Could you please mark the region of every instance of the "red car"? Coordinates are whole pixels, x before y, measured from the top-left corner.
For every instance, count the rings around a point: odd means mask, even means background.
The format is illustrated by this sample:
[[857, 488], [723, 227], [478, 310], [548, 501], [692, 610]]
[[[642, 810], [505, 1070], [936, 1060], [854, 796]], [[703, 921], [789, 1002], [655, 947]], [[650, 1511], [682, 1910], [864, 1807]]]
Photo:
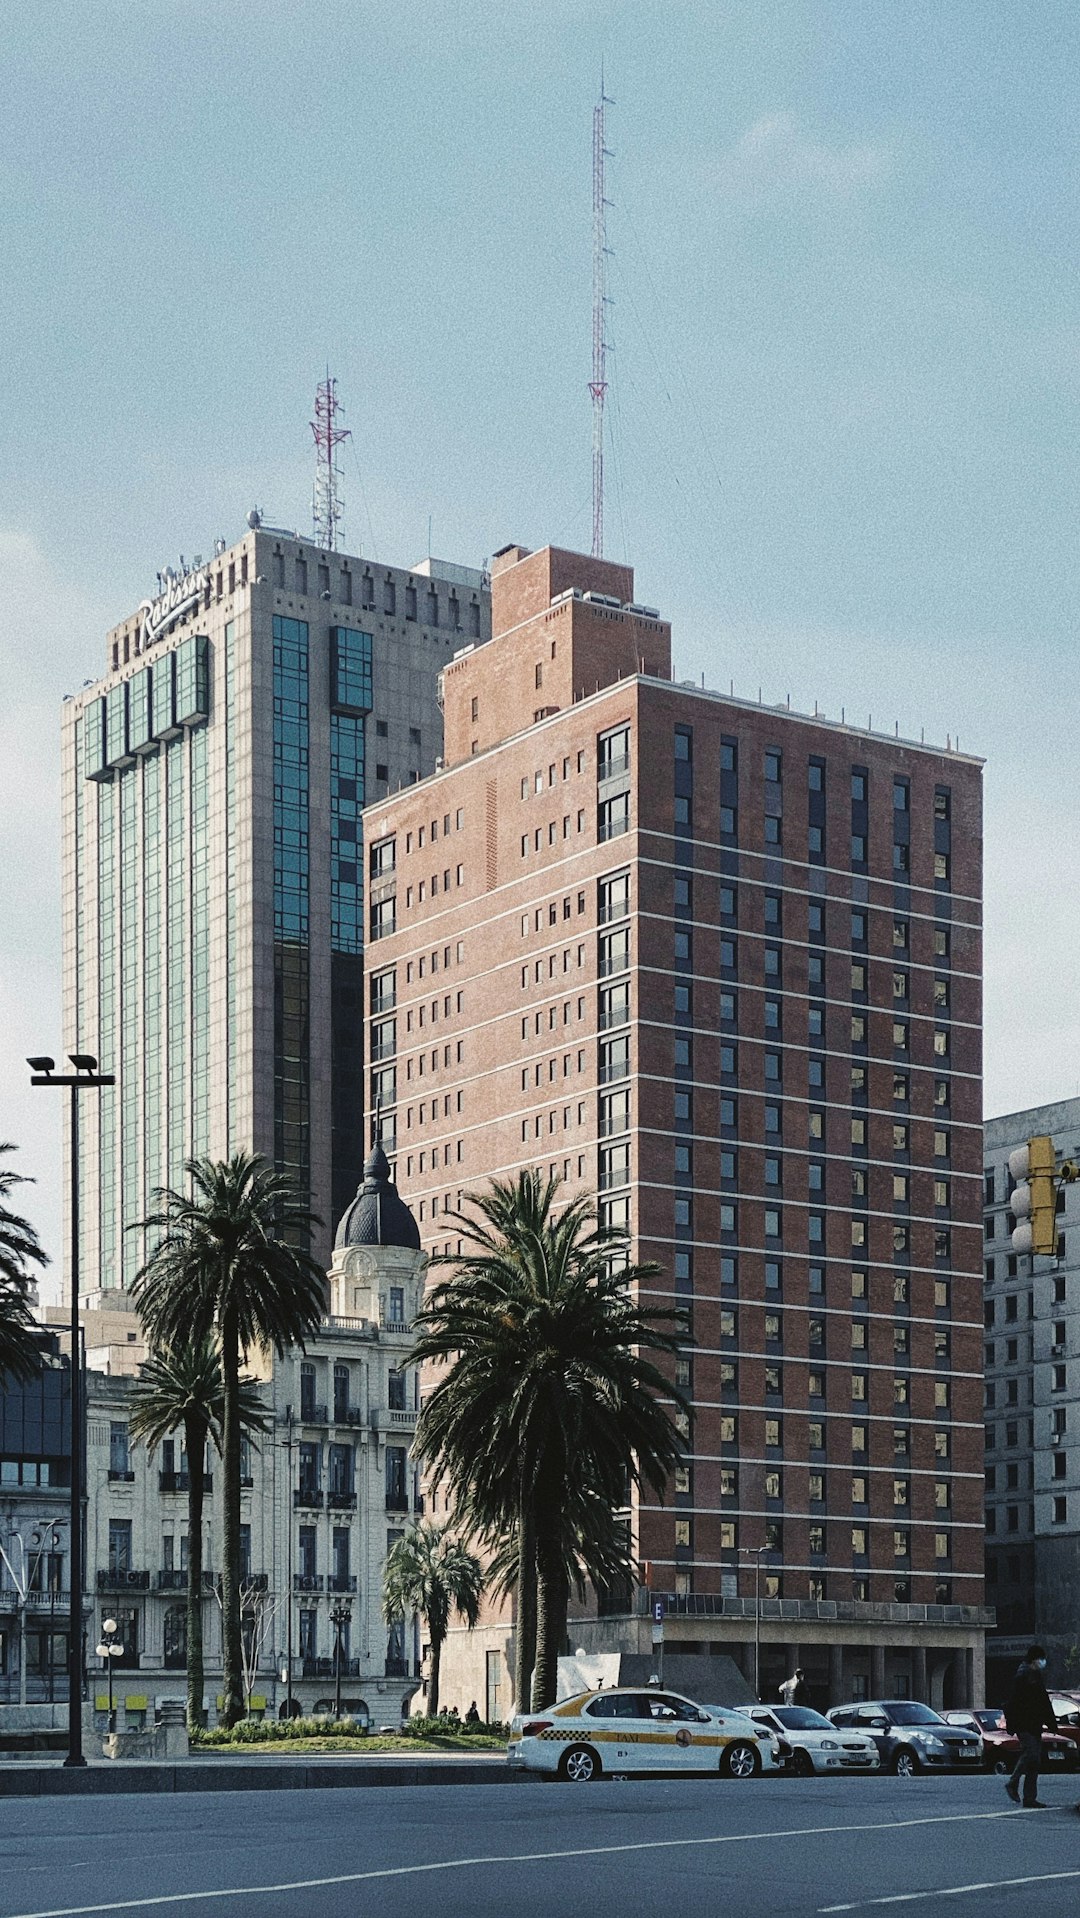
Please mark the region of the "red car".
[[[1019, 1740], [1007, 1730], [1004, 1712], [999, 1707], [974, 1710], [950, 1710], [943, 1714], [947, 1722], [978, 1731], [983, 1738], [984, 1769], [1001, 1774], [1010, 1773], [1019, 1757]], [[1080, 1744], [1069, 1736], [1043, 1731], [1043, 1767], [1048, 1770], [1075, 1770], [1080, 1768]]]

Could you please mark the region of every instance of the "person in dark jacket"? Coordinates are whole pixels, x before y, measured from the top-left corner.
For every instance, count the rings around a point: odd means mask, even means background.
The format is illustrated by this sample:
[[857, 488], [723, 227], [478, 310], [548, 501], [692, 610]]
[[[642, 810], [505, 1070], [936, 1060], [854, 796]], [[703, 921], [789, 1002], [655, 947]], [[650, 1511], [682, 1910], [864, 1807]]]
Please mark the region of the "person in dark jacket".
[[1042, 1677], [1047, 1662], [1044, 1648], [1033, 1644], [1019, 1666], [1005, 1711], [1007, 1729], [1019, 1739], [1020, 1755], [1006, 1786], [1009, 1797], [1026, 1808], [1043, 1808], [1037, 1797], [1037, 1785], [1042, 1756], [1042, 1733], [1044, 1728], [1054, 1733], [1057, 1728], [1052, 1706]]

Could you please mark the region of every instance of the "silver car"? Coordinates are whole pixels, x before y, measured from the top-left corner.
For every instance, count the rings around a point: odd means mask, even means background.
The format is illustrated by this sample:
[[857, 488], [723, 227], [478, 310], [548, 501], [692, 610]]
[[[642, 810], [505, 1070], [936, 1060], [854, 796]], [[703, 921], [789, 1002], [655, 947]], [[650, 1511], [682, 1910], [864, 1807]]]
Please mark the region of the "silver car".
[[775, 1732], [793, 1748], [789, 1769], [799, 1775], [808, 1777], [836, 1771], [879, 1771], [881, 1763], [876, 1743], [869, 1734], [852, 1729], [839, 1730], [828, 1718], [807, 1706], [751, 1706], [747, 1715]]

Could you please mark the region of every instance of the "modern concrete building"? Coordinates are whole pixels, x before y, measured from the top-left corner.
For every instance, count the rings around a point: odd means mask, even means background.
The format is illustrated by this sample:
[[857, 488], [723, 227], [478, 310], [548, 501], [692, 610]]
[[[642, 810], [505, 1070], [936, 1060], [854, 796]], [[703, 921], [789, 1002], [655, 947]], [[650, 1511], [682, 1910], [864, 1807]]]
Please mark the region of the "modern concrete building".
[[[414, 1203], [427, 1250], [457, 1248], [451, 1213], [465, 1191], [534, 1163], [599, 1196], [602, 1216], [631, 1230], [634, 1255], [663, 1265], [655, 1301], [676, 1311], [687, 1335], [675, 1377], [694, 1405], [685, 1457], [663, 1506], [641, 1501], [627, 1514], [641, 1583], [570, 1628], [585, 1649], [647, 1650], [650, 1607], [663, 1597], [671, 1650], [733, 1653], [748, 1672], [759, 1627], [765, 1693], [800, 1658], [820, 1699], [899, 1692], [964, 1702], [981, 1696], [983, 1646], [981, 1276], [981, 768], [970, 756], [672, 682], [669, 625], [636, 599], [631, 569], [553, 549], [506, 548], [492, 563], [493, 641], [458, 653], [443, 670], [446, 766], [429, 779], [367, 807], [369, 1097]], [[447, 1697], [508, 1698], [507, 1623], [494, 1620], [447, 1650]]]
[[64, 1700], [68, 1697], [67, 1656], [70, 1597], [69, 1556], [71, 1404], [69, 1359], [56, 1332], [41, 1330], [42, 1364], [37, 1376], [22, 1382], [5, 1377], [0, 1395], [0, 1702], [6, 1707]]
[[[362, 1185], [340, 1222], [330, 1271], [328, 1316], [305, 1352], [268, 1365], [264, 1393], [273, 1431], [247, 1447], [242, 1491], [243, 1611], [252, 1709], [283, 1716], [290, 1688], [286, 1676], [292, 1650], [292, 1700], [304, 1712], [331, 1708], [336, 1696], [337, 1630], [341, 1628], [341, 1704], [381, 1725], [397, 1725], [417, 1685], [419, 1642], [416, 1620], [399, 1620], [388, 1629], [381, 1615], [385, 1553], [419, 1511], [419, 1495], [409, 1450], [416, 1417], [416, 1377], [404, 1364], [423, 1287], [424, 1260], [414, 1219], [391, 1183], [381, 1151], [370, 1156]], [[122, 1299], [116, 1309], [86, 1313], [88, 1348], [98, 1367], [88, 1373], [87, 1583], [90, 1690], [99, 1714], [108, 1708], [107, 1679], [93, 1653], [107, 1617], [118, 1626], [113, 1688], [118, 1730], [141, 1729], [164, 1699], [186, 1695], [187, 1463], [180, 1431], [152, 1456], [130, 1436], [133, 1363], [145, 1354], [123, 1329], [139, 1323]], [[214, 1722], [221, 1676], [219, 1461], [209, 1454], [204, 1550], [204, 1629], [209, 1719]], [[37, 1598], [33, 1623], [40, 1623], [44, 1600]]]
[[457, 646], [489, 636], [489, 597], [482, 572], [428, 561], [410, 571], [378, 565], [255, 524], [232, 547], [218, 541], [213, 557], [159, 578], [159, 592], [108, 635], [106, 674], [66, 701], [63, 713], [63, 918], [65, 1047], [94, 1053], [118, 1081], [83, 1118], [80, 1157], [83, 1284], [94, 1298], [126, 1287], [143, 1258], [143, 1236], [131, 1226], [150, 1212], [155, 1188], [179, 1182], [185, 1157], [254, 1148], [291, 1174], [324, 1223], [315, 1249], [328, 1260], [331, 1226], [354, 1193], [365, 1153], [362, 1040], [363, 895], [360, 814], [364, 802], [432, 772], [443, 749], [437, 675]]
[[984, 1254], [987, 1598], [997, 1611], [997, 1630], [987, 1643], [988, 1691], [999, 1697], [1033, 1636], [1045, 1643], [1050, 1654], [1049, 1678], [1060, 1684], [1079, 1684], [1077, 1593], [1080, 1571], [1080, 1186], [1058, 1186], [1058, 1246], [1054, 1258], [1016, 1254], [1012, 1249], [1010, 1153], [1034, 1136], [1050, 1135], [1060, 1159], [1080, 1156], [1080, 1097], [990, 1119], [984, 1131]]

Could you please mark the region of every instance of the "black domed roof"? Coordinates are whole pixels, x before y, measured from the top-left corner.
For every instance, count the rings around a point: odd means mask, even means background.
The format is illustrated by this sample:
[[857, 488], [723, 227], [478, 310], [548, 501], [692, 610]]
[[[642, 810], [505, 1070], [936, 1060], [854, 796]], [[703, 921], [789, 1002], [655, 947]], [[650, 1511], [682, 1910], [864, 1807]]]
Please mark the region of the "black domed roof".
[[376, 1144], [364, 1166], [364, 1176], [355, 1198], [339, 1222], [334, 1245], [338, 1249], [352, 1246], [397, 1246], [415, 1250], [420, 1250], [420, 1235], [412, 1212], [402, 1199], [391, 1179], [389, 1163], [380, 1145]]

